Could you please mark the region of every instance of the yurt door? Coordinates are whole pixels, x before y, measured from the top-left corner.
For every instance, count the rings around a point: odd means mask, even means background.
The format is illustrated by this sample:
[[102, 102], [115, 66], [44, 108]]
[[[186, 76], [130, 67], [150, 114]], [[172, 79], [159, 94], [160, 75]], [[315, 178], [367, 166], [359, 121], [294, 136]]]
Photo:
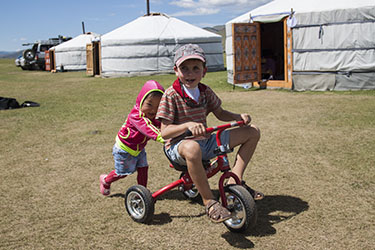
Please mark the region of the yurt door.
[[232, 25], [233, 43], [232, 41], [233, 46], [234, 62], [233, 61], [234, 84], [246, 83], [251, 82], [259, 82], [261, 79], [261, 64], [260, 31], [260, 27], [259, 23], [235, 23]]
[[86, 75], [91, 76], [95, 75], [94, 74], [94, 68], [93, 61], [94, 63], [93, 56], [93, 44], [86, 44]]
[[100, 68], [100, 42], [92, 42], [91, 44], [87, 44], [86, 47], [86, 75], [91, 76], [101, 75]]
[[[55, 51], [53, 48], [52, 50], [48, 50], [49, 63], [49, 67], [51, 72], [56, 72], [56, 64]], [[46, 55], [47, 57], [47, 54]]]

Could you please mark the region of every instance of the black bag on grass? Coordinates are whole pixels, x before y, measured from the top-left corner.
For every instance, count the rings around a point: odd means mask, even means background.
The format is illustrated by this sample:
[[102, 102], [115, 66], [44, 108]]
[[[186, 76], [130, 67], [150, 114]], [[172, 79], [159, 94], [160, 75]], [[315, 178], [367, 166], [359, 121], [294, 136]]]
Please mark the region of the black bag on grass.
[[41, 104], [31, 101], [26, 101], [22, 103], [21, 106], [22, 107], [39, 107], [40, 105]]
[[20, 105], [16, 99], [14, 98], [0, 97], [0, 110], [11, 109], [15, 109], [25, 107], [39, 107], [40, 105], [41, 104], [31, 101], [26, 101], [24, 102]]
[[19, 108], [21, 107], [17, 100], [14, 98], [0, 97], [0, 110], [9, 109], [14, 109]]

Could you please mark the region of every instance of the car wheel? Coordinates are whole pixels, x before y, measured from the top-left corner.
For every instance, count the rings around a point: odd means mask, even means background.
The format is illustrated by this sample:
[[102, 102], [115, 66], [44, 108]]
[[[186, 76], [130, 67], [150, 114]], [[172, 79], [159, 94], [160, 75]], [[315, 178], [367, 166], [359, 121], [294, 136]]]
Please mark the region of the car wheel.
[[26, 66], [21, 66], [22, 70], [32, 70], [31, 66], [29, 65], [24, 65]]
[[24, 57], [26, 61], [30, 61], [34, 60], [35, 56], [35, 51], [31, 50], [32, 49], [28, 49], [24, 51], [23, 56]]

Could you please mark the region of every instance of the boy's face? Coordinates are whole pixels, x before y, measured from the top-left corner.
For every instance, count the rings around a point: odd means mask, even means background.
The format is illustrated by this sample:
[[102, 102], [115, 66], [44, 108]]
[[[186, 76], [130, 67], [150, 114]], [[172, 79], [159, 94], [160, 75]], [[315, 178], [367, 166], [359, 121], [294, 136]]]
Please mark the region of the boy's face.
[[147, 96], [142, 105], [141, 110], [145, 115], [148, 118], [152, 120], [156, 117], [157, 110], [161, 99], [161, 96], [159, 95], [150, 95], [152, 96]]
[[193, 88], [197, 87], [198, 84], [205, 75], [207, 71], [207, 69], [202, 61], [198, 59], [190, 59], [185, 61], [178, 67], [175, 66], [174, 69], [176, 75], [187, 88]]

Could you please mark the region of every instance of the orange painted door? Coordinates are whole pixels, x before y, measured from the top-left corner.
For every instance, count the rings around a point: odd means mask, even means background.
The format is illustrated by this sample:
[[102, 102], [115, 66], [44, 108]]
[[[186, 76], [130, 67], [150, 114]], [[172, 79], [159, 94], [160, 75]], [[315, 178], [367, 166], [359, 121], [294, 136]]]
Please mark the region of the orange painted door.
[[233, 48], [234, 60], [233, 64], [234, 84], [254, 82], [257, 82], [261, 80], [261, 68], [260, 27], [259, 23], [233, 23], [232, 26]]
[[94, 74], [94, 65], [93, 52], [93, 45], [91, 44], [86, 44], [86, 75], [91, 76], [95, 75]]

